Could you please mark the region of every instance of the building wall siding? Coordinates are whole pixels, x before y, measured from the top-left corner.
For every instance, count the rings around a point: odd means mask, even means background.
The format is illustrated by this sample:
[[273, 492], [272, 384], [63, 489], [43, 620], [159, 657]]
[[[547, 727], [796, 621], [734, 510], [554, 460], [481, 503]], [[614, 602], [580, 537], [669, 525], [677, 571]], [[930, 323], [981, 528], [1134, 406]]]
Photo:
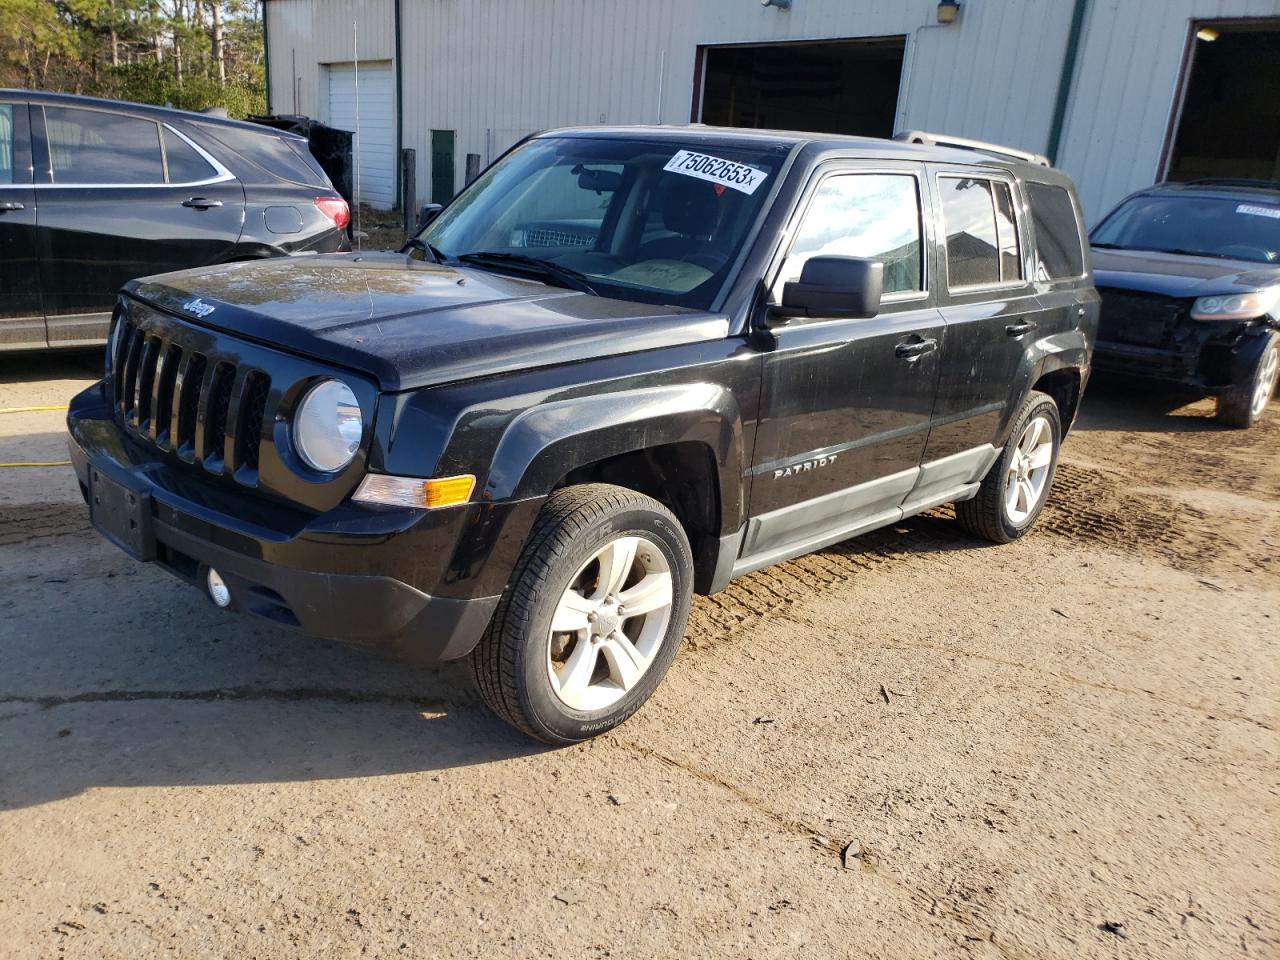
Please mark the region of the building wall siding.
[[[404, 67], [404, 145], [418, 150], [418, 195], [429, 185], [430, 129], [456, 129], [459, 172], [466, 153], [477, 153], [485, 164], [529, 131], [555, 126], [598, 123], [682, 123], [690, 120], [697, 47], [710, 44], [905, 35], [907, 46], [897, 125], [989, 140], [1040, 152], [1046, 149], [1071, 16], [1067, 0], [967, 0], [957, 25], [936, 26], [936, 0], [797, 0], [789, 13], [750, 0], [402, 0]], [[1185, 41], [1192, 18], [1280, 15], [1280, 0], [1092, 0], [1064, 133], [1060, 164], [1077, 180], [1091, 222], [1124, 193], [1152, 181], [1168, 126]], [[318, 115], [319, 64], [352, 60], [354, 22], [358, 24], [360, 57], [379, 60], [393, 55], [393, 0], [268, 0], [273, 110], [292, 113], [296, 86], [297, 112]]]
[[1075, 81], [1070, 99], [1059, 163], [1079, 184], [1087, 220], [1092, 225], [1124, 195], [1153, 183], [1159, 174], [1165, 140], [1173, 114], [1183, 58], [1193, 21], [1202, 20], [1280, 16], [1280, 0], [1094, 0], [1085, 27]]

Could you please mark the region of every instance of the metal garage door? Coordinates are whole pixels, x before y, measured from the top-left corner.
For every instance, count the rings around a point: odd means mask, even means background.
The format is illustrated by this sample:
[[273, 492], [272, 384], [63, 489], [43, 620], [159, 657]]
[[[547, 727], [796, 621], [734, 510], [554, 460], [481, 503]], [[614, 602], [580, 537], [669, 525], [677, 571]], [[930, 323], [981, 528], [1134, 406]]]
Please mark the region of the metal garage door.
[[330, 64], [327, 68], [328, 124], [338, 128], [354, 132], [353, 159], [358, 156], [358, 178], [353, 175], [353, 187], [359, 200], [376, 208], [389, 209], [395, 204], [395, 128], [394, 115], [395, 105], [393, 72], [390, 62], [362, 62], [356, 70], [355, 64]]

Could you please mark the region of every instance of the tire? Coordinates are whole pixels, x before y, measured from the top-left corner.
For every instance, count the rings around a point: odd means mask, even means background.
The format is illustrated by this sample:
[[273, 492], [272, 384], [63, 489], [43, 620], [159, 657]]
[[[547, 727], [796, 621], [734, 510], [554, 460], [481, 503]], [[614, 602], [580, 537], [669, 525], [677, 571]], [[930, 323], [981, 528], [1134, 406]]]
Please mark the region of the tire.
[[1277, 381], [1280, 377], [1280, 332], [1268, 334], [1267, 340], [1257, 362], [1243, 381], [1233, 385], [1218, 397], [1216, 419], [1224, 424], [1238, 428], [1248, 428], [1255, 424], [1263, 415], [1276, 391]]
[[[686, 626], [692, 592], [693, 568], [690, 544], [678, 520], [656, 500], [625, 488], [603, 484], [585, 484], [556, 491], [542, 508], [488, 628], [469, 659], [482, 699], [497, 715], [530, 736], [556, 746], [587, 740], [620, 725], [639, 709], [658, 686], [676, 654]], [[629, 595], [634, 606], [653, 607], [636, 615], [624, 605]], [[611, 591], [604, 575], [621, 569], [612, 582], [622, 584]], [[574, 629], [551, 632], [557, 621]], [[664, 574], [669, 576], [669, 601], [660, 606], [667, 594]]]
[[[1059, 410], [1054, 400], [1044, 393], [1032, 391], [1023, 403], [1010, 432], [1010, 439], [982, 482], [976, 497], [955, 504], [957, 521], [968, 533], [995, 543], [1007, 543], [1025, 536], [1035, 524], [1047, 500], [1056, 471], [1063, 432]], [[1014, 503], [1010, 501], [1011, 483], [1027, 483]], [[1038, 421], [1042, 424], [1036, 437], [1030, 438], [1031, 426]], [[1032, 452], [1032, 460], [1026, 459], [1024, 448]], [[1041, 464], [1039, 459], [1047, 455], [1047, 462]], [[1040, 452], [1047, 443], [1047, 453]]]

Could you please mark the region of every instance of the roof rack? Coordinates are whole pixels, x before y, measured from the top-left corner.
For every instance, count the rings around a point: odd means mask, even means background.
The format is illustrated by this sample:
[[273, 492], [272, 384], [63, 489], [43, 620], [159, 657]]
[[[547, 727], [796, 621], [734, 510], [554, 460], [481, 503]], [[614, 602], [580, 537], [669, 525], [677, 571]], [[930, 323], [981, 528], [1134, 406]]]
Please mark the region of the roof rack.
[[894, 135], [894, 141], [934, 146], [943, 146], [978, 151], [1012, 158], [1047, 167], [1052, 165], [1046, 156], [983, 141], [908, 129]]
[[1180, 182], [1190, 186], [1224, 186], [1251, 187], [1269, 189], [1280, 189], [1280, 181], [1257, 178], [1201, 178], [1189, 181], [1170, 181], [1176, 183]]

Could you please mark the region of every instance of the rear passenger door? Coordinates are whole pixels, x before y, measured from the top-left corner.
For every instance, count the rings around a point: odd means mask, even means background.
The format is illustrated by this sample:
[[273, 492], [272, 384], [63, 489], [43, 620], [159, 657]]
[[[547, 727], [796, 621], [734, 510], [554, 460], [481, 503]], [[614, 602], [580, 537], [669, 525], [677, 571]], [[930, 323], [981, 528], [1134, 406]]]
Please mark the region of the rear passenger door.
[[0, 99], [0, 350], [44, 347], [46, 342], [38, 279], [35, 233], [36, 203], [32, 180], [28, 130], [28, 108], [25, 101]]
[[208, 153], [169, 126], [149, 118], [110, 110], [45, 104], [32, 106], [41, 260], [40, 275], [51, 347], [98, 343], [106, 336], [110, 312], [119, 287], [129, 279], [217, 262], [226, 257], [241, 235], [245, 197], [239, 182]]
[[940, 309], [946, 322], [939, 387], [932, 428], [924, 457], [926, 465], [945, 460], [953, 469], [932, 471], [957, 484], [979, 479], [995, 456], [1015, 403], [1025, 390], [1023, 358], [1041, 333], [1041, 307], [1030, 279], [1021, 197], [1014, 179], [1003, 171], [931, 166], [939, 242]]
[[848, 161], [820, 167], [809, 187], [776, 275], [769, 278], [772, 302], [779, 302], [784, 282], [797, 279], [808, 257], [838, 254], [884, 261], [884, 297], [878, 315], [868, 319], [808, 318], [772, 326], [763, 361], [762, 407], [755, 448], [750, 521], [739, 572], [830, 543], [897, 518], [904, 498], [915, 484], [928, 432], [937, 383], [943, 323], [931, 297], [924, 229], [924, 167], [917, 164], [864, 164]]

